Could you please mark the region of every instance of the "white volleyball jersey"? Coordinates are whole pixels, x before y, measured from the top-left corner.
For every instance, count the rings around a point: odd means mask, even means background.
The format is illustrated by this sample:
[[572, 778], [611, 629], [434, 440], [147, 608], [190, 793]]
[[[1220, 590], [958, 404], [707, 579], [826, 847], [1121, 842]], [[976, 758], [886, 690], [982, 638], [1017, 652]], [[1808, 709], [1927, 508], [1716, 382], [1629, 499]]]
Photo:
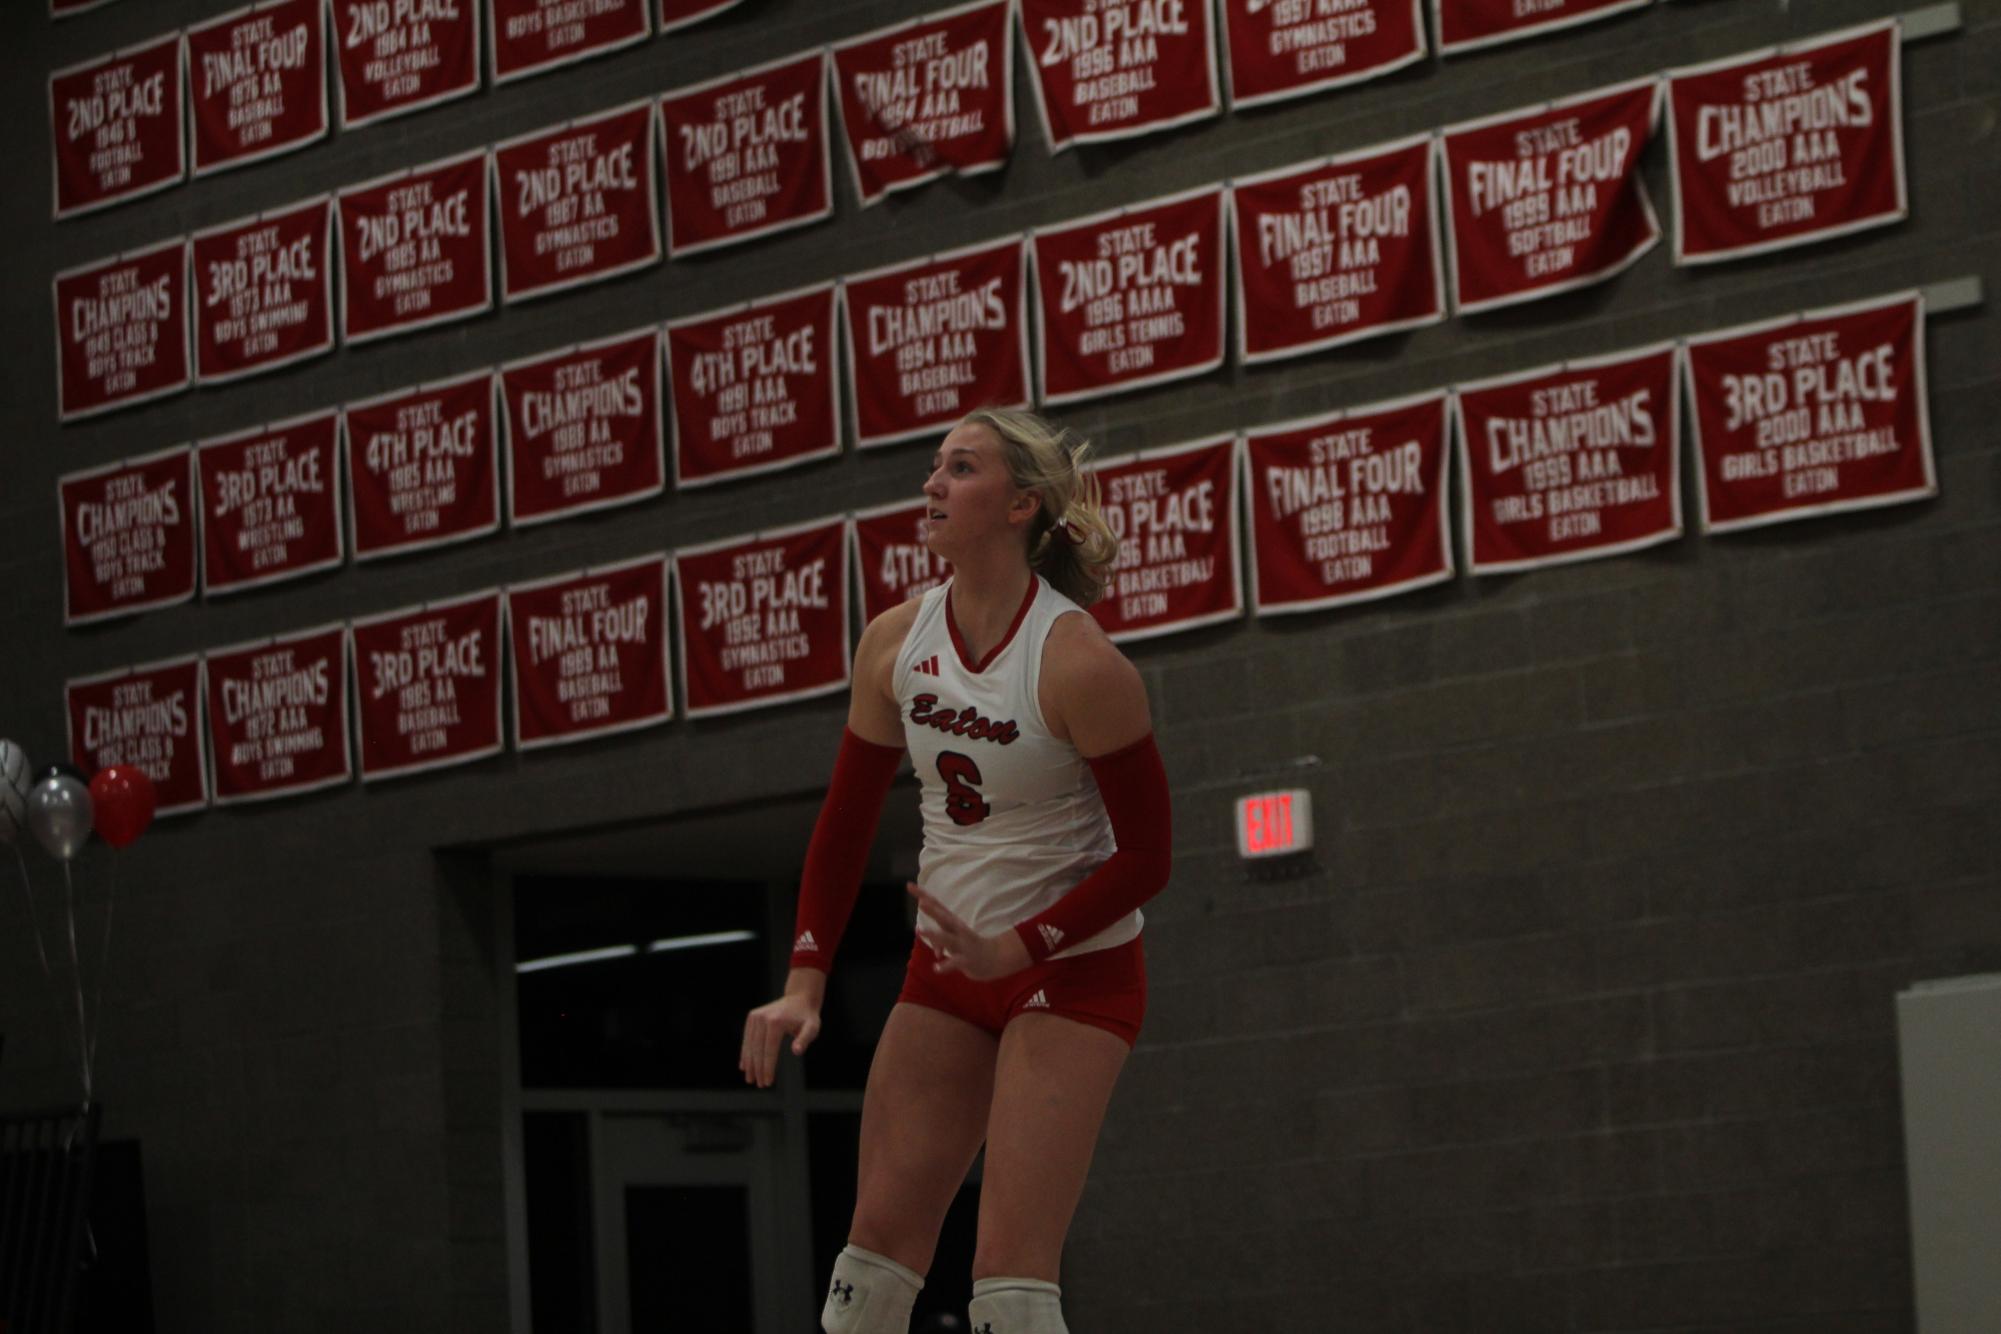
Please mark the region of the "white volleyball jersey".
[[[1011, 629], [984, 662], [973, 663], [949, 616], [950, 581], [926, 594], [894, 666], [893, 680], [909, 752], [922, 786], [923, 843], [918, 882], [976, 931], [994, 935], [1047, 909], [1110, 857], [1117, 847], [1095, 778], [1074, 745], [1051, 734], [1040, 711], [1038, 689], [1043, 649], [1051, 626], [1061, 615], [1087, 612], [1036, 576]], [[1126, 944], [1140, 933], [1143, 917], [1136, 909], [1097, 935], [1057, 949], [1054, 958]]]

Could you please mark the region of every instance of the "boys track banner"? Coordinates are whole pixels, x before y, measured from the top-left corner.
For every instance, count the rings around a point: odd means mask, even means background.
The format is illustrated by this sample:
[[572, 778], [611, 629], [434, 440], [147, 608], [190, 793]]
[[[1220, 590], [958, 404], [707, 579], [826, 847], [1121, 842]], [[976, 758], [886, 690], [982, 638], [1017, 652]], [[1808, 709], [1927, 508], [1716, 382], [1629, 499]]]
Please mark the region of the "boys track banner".
[[322, 0], [270, 0], [187, 29], [184, 37], [190, 97], [194, 176], [198, 177], [291, 152], [327, 137], [330, 119]]
[[1319, 93], [1392, 73], [1424, 58], [1428, 48], [1421, 0], [1347, 0], [1334, 4], [1308, 4], [1292, 0], [1221, 0], [1232, 108], [1262, 105]]
[[512, 302], [618, 276], [657, 263], [661, 255], [657, 192], [654, 177], [652, 104], [650, 100], [502, 143], [491, 154], [500, 222], [503, 297]]
[[183, 48], [178, 32], [53, 73], [49, 79], [49, 108], [54, 164], [54, 218], [65, 219], [134, 199], [181, 183], [186, 171], [182, 92]]
[[666, 355], [674, 418], [674, 472], [677, 487], [701, 486], [786, 468], [834, 455], [840, 448], [834, 283], [828, 283], [682, 319], [666, 325]]
[[342, 342], [352, 344], [476, 315], [493, 308], [487, 154], [480, 149], [455, 159], [407, 170], [340, 191], [337, 198], [343, 264]]
[[926, 501], [899, 502], [858, 512], [852, 518], [853, 547], [865, 624], [904, 601], [919, 596], [943, 583], [951, 574], [950, 564], [930, 551], [926, 542]]
[[68, 681], [65, 689], [69, 757], [88, 774], [113, 765], [133, 765], [145, 771], [157, 790], [157, 816], [181, 815], [207, 807], [209, 797], [204, 732], [201, 725], [201, 659], [192, 655], [174, 660], [126, 668]]
[[476, 92], [480, 82], [480, 25], [477, 16], [488, 0], [327, 0], [333, 23], [333, 41], [341, 84], [341, 129], [345, 131], [386, 118], [412, 112]]
[[652, 34], [649, 0], [500, 0], [487, 0], [488, 44], [491, 53], [493, 83], [499, 85], [643, 42]]
[[332, 351], [335, 342], [333, 304], [333, 208], [331, 195], [194, 234], [189, 243], [189, 261], [193, 276], [197, 383], [221, 383], [276, 369]]
[[192, 449], [181, 446], [62, 477], [59, 482], [65, 579], [65, 625], [74, 626], [191, 600], [195, 590], [196, 516]]
[[1598, 20], [1649, 5], [1654, 0], [1433, 0], [1437, 18], [1441, 54], [1450, 55], [1534, 36]]
[[296, 795], [349, 782], [352, 776], [344, 625], [337, 623], [317, 629], [204, 653], [204, 672], [213, 800], [218, 805]]
[[600, 567], [506, 588], [512, 673], [515, 745], [525, 750], [585, 740], [656, 725], [672, 717], [667, 626], [667, 558], [661, 553], [613, 566]]
[[693, 253], [824, 220], [832, 215], [830, 154], [825, 95], [826, 62], [819, 52], [810, 52], [665, 94], [659, 102], [663, 127], [670, 258]]
[[513, 363], [501, 370], [501, 394], [507, 422], [507, 465], [510, 526], [518, 527], [642, 500], [664, 489], [658, 329], [651, 327]]
[[421, 606], [352, 621], [349, 630], [355, 668], [362, 780], [366, 782], [473, 762], [503, 750], [501, 670], [502, 597], [497, 588], [452, 601]]
[[674, 554], [673, 573], [679, 608], [677, 631], [684, 704], [689, 718], [736, 712], [819, 696], [844, 689], [850, 678], [850, 645], [846, 570], [847, 546], [846, 521], [834, 519], [679, 550]]
[[1223, 109], [1218, 85], [1215, 37], [1210, 0], [1017, 0], [1038, 108], [1051, 151], [1060, 152], [1074, 144], [1109, 141], [1153, 133], [1219, 115]]
[[357, 561], [450, 544], [491, 534], [499, 529], [500, 464], [497, 460], [493, 372], [482, 370], [458, 379], [404, 390], [344, 408], [353, 547]]
[[186, 240], [177, 238], [152, 247], [65, 271], [52, 280], [56, 322], [59, 416], [65, 423], [178, 392], [191, 384]]
[[332, 408], [313, 415], [199, 443], [195, 449], [201, 502], [204, 596], [208, 598], [301, 577], [342, 564], [345, 555], [339, 498], [339, 412]]
[[1105, 518], [1121, 542], [1115, 569], [1102, 597], [1088, 609], [1114, 641], [1122, 642], [1182, 631], [1243, 616], [1242, 581], [1236, 553], [1237, 477], [1234, 437], [1226, 436], [1143, 452], [1097, 465], [1095, 471]]

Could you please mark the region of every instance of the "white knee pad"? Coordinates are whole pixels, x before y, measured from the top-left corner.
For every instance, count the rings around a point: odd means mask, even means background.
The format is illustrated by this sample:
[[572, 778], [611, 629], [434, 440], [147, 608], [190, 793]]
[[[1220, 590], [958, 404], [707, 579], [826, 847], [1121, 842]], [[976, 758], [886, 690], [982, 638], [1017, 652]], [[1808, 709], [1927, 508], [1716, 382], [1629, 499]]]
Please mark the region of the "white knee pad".
[[975, 1281], [969, 1312], [972, 1334], [1069, 1334], [1060, 1307], [1060, 1286], [1034, 1279], [996, 1277]]
[[834, 1264], [831, 1287], [820, 1318], [824, 1334], [907, 1334], [911, 1312], [924, 1280], [920, 1276], [890, 1258], [849, 1245], [841, 1253]]

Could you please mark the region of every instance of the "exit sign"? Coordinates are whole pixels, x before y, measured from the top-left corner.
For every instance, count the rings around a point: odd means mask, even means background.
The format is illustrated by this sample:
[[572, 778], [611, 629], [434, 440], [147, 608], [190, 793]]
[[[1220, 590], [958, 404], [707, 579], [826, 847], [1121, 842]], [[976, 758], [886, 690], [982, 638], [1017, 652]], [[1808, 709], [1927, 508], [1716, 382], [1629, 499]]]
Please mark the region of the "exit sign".
[[1239, 797], [1236, 807], [1236, 832], [1239, 854], [1244, 859], [1253, 860], [1305, 852], [1312, 848], [1311, 793], [1303, 788]]

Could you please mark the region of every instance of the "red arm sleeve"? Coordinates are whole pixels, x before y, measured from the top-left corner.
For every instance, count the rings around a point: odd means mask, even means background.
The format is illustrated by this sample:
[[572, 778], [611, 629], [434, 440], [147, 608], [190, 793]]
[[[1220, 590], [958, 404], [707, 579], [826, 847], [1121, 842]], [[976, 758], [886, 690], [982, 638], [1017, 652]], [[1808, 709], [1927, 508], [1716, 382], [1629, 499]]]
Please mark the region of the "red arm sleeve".
[[1039, 963], [1058, 950], [1099, 933], [1155, 895], [1168, 881], [1172, 861], [1171, 802], [1166, 776], [1152, 733], [1113, 753], [1087, 759], [1102, 794], [1117, 846], [1111, 858], [1041, 914], [1015, 927], [1034, 962]]
[[827, 973], [852, 911], [885, 798], [901, 760], [903, 748], [875, 744], [844, 728], [843, 740], [806, 855], [802, 875], [791, 967], [812, 967]]

